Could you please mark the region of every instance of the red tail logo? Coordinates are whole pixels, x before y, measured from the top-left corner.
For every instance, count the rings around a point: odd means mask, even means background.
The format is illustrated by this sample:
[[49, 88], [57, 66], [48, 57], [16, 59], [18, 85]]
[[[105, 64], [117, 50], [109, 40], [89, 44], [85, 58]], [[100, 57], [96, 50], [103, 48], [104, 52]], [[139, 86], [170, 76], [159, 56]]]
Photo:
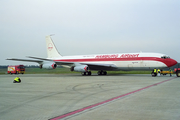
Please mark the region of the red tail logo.
[[50, 52], [53, 48], [53, 46], [50, 42], [48, 45], [48, 49]]

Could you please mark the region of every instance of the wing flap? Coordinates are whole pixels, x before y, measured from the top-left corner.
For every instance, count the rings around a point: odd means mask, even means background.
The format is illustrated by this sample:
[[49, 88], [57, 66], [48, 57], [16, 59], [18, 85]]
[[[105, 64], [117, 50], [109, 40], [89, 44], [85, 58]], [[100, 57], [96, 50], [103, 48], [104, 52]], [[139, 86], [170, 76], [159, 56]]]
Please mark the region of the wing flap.
[[119, 70], [116, 68], [118, 67], [113, 64], [99, 64], [93, 63], [95, 64], [91, 63], [84, 63], [82, 64], [88, 65], [89, 69], [92, 70], [110, 70], [108, 71], [115, 70]]
[[19, 59], [13, 58], [11, 59], [5, 59], [8, 60], [20, 61], [31, 62], [35, 62], [40, 63], [44, 61], [39, 60], [35, 60], [23, 59]]
[[29, 58], [38, 59], [44, 61], [52, 61], [54, 60], [44, 58], [34, 57], [30, 56], [26, 56]]

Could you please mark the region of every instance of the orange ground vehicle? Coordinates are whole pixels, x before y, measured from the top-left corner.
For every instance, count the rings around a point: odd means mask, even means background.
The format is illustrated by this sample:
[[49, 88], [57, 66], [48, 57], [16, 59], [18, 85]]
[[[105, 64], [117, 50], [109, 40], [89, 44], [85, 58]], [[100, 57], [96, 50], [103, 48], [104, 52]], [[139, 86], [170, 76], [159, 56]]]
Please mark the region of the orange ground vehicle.
[[25, 73], [25, 69], [24, 65], [15, 65], [13, 66], [8, 66], [8, 71], [7, 69], [8, 74], [24, 74]]
[[174, 68], [174, 71], [161, 71], [161, 74], [165, 75], [168, 74], [176, 74], [177, 77], [180, 77], [180, 68]]

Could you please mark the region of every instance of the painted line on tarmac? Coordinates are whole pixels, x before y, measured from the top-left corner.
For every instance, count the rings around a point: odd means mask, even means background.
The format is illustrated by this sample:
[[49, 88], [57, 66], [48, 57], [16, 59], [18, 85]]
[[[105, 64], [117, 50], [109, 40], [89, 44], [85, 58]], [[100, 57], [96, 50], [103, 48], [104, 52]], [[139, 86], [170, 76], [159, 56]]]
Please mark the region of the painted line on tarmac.
[[158, 85], [163, 83], [174, 79], [178, 77], [173, 77], [173, 78], [159, 82], [160, 83], [156, 83], [146, 87], [130, 92], [116, 97], [103, 101], [102, 102], [91, 105], [77, 110], [64, 114], [50, 119], [48, 120], [53, 120], [66, 119], [73, 116], [80, 114], [84, 112], [86, 112], [90, 110], [94, 109], [101, 106], [116, 100], [129, 95], [135, 93], [139, 92], [148, 88]]

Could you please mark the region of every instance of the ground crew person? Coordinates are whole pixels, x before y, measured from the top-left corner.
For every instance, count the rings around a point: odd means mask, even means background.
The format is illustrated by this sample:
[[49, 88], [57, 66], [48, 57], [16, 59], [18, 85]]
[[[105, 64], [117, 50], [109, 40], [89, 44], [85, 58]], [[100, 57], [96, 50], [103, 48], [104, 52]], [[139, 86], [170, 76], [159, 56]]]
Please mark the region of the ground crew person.
[[171, 68], [169, 69], [170, 75], [171, 76], [172, 76], [171, 73], [172, 72]]
[[16, 77], [13, 82], [14, 83], [20, 83], [21, 81], [19, 77]]
[[160, 76], [161, 71], [162, 70], [158, 69], [158, 76]]

